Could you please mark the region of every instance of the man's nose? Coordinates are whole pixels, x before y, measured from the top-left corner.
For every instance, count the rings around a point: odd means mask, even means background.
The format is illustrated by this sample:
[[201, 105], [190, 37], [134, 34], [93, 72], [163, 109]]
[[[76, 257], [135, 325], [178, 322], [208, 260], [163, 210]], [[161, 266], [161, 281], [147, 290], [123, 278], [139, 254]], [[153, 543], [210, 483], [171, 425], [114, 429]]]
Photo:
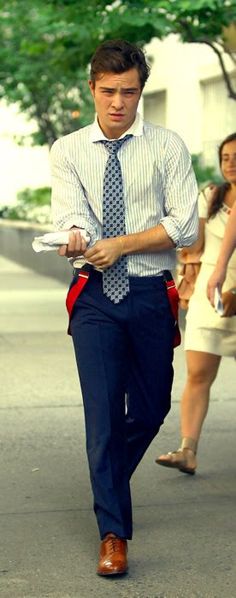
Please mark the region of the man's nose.
[[119, 93], [117, 93], [113, 95], [112, 104], [113, 107], [117, 110], [122, 108], [123, 106], [123, 99], [121, 94]]

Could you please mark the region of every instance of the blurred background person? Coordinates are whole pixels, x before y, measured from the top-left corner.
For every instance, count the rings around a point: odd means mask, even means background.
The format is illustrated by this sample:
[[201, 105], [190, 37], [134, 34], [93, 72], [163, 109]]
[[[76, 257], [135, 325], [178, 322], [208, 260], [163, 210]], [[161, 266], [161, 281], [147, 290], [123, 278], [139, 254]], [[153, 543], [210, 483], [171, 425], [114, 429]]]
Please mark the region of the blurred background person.
[[223, 140], [219, 148], [219, 159], [221, 171], [225, 181], [220, 186], [211, 185], [199, 194], [199, 208], [200, 228], [199, 239], [192, 247], [184, 250], [185, 265], [186, 275], [191, 265], [191, 254], [194, 264], [196, 255], [201, 253], [200, 261], [201, 265], [193, 293], [190, 299], [186, 322], [185, 345], [187, 368], [187, 379], [184, 389], [181, 402], [181, 432], [182, 440], [180, 448], [176, 451], [161, 455], [155, 462], [166, 467], [176, 468], [185, 473], [194, 474], [197, 466], [196, 454], [202, 426], [208, 410], [211, 385], [216, 377], [222, 356], [236, 356], [236, 318], [232, 317], [236, 311], [235, 281], [236, 277], [236, 251], [233, 252], [228, 264], [226, 277], [222, 290], [223, 315], [229, 317], [221, 317], [212, 307], [207, 298], [206, 289], [209, 278], [215, 265], [232, 207], [235, 213], [236, 185], [236, 132]]
[[[214, 307], [214, 302], [215, 290], [217, 287], [220, 293], [221, 289], [226, 277], [226, 274], [228, 262], [236, 246], [236, 203], [234, 203], [231, 212], [226, 228], [224, 237], [222, 242], [221, 247], [216, 266], [208, 282], [207, 289], [207, 294], [208, 298]], [[236, 179], [236, 153], [235, 156], [235, 164], [233, 169], [235, 173], [235, 181]], [[236, 278], [235, 280], [235, 288], [236, 286]], [[234, 289], [234, 290], [236, 294], [236, 289]]]

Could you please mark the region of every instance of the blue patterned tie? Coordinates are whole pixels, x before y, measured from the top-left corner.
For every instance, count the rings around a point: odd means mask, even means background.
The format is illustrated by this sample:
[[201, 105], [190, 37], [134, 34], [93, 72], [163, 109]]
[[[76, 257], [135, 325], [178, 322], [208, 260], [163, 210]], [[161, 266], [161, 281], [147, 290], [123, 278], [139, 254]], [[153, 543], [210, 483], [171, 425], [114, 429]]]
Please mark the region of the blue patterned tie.
[[[104, 176], [103, 195], [103, 238], [107, 238], [125, 235], [125, 210], [123, 194], [123, 185], [121, 168], [117, 153], [123, 143], [133, 135], [128, 135], [119, 140], [102, 142], [108, 151], [109, 155], [106, 165]], [[103, 292], [110, 300], [116, 304], [120, 302], [129, 292], [129, 280], [128, 275], [127, 260], [126, 256], [121, 256], [114, 264], [103, 272]]]

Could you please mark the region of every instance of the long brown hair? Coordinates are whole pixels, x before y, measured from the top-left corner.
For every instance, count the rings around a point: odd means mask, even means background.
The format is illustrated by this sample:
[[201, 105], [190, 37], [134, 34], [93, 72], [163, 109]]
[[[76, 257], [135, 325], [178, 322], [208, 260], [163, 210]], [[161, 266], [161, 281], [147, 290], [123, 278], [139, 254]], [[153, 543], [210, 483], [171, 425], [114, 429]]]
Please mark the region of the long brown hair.
[[[208, 212], [208, 219], [209, 219], [215, 216], [223, 204], [226, 193], [230, 189], [230, 184], [227, 182], [223, 182], [221, 185], [215, 186], [212, 197]], [[236, 140], [236, 133], [233, 133], [225, 138], [221, 143], [218, 149], [218, 155], [220, 167], [222, 162], [222, 155], [223, 149], [225, 144]]]

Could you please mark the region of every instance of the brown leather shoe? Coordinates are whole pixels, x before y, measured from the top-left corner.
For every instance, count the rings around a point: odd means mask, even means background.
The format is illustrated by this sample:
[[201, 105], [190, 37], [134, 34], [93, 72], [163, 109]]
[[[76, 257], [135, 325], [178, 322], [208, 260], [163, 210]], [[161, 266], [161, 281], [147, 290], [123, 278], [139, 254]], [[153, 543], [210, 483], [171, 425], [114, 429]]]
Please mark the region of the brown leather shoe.
[[120, 575], [126, 573], [128, 568], [127, 557], [127, 541], [118, 537], [111, 533], [108, 533], [105, 537], [101, 543], [100, 553], [97, 574], [103, 576], [116, 575]]

